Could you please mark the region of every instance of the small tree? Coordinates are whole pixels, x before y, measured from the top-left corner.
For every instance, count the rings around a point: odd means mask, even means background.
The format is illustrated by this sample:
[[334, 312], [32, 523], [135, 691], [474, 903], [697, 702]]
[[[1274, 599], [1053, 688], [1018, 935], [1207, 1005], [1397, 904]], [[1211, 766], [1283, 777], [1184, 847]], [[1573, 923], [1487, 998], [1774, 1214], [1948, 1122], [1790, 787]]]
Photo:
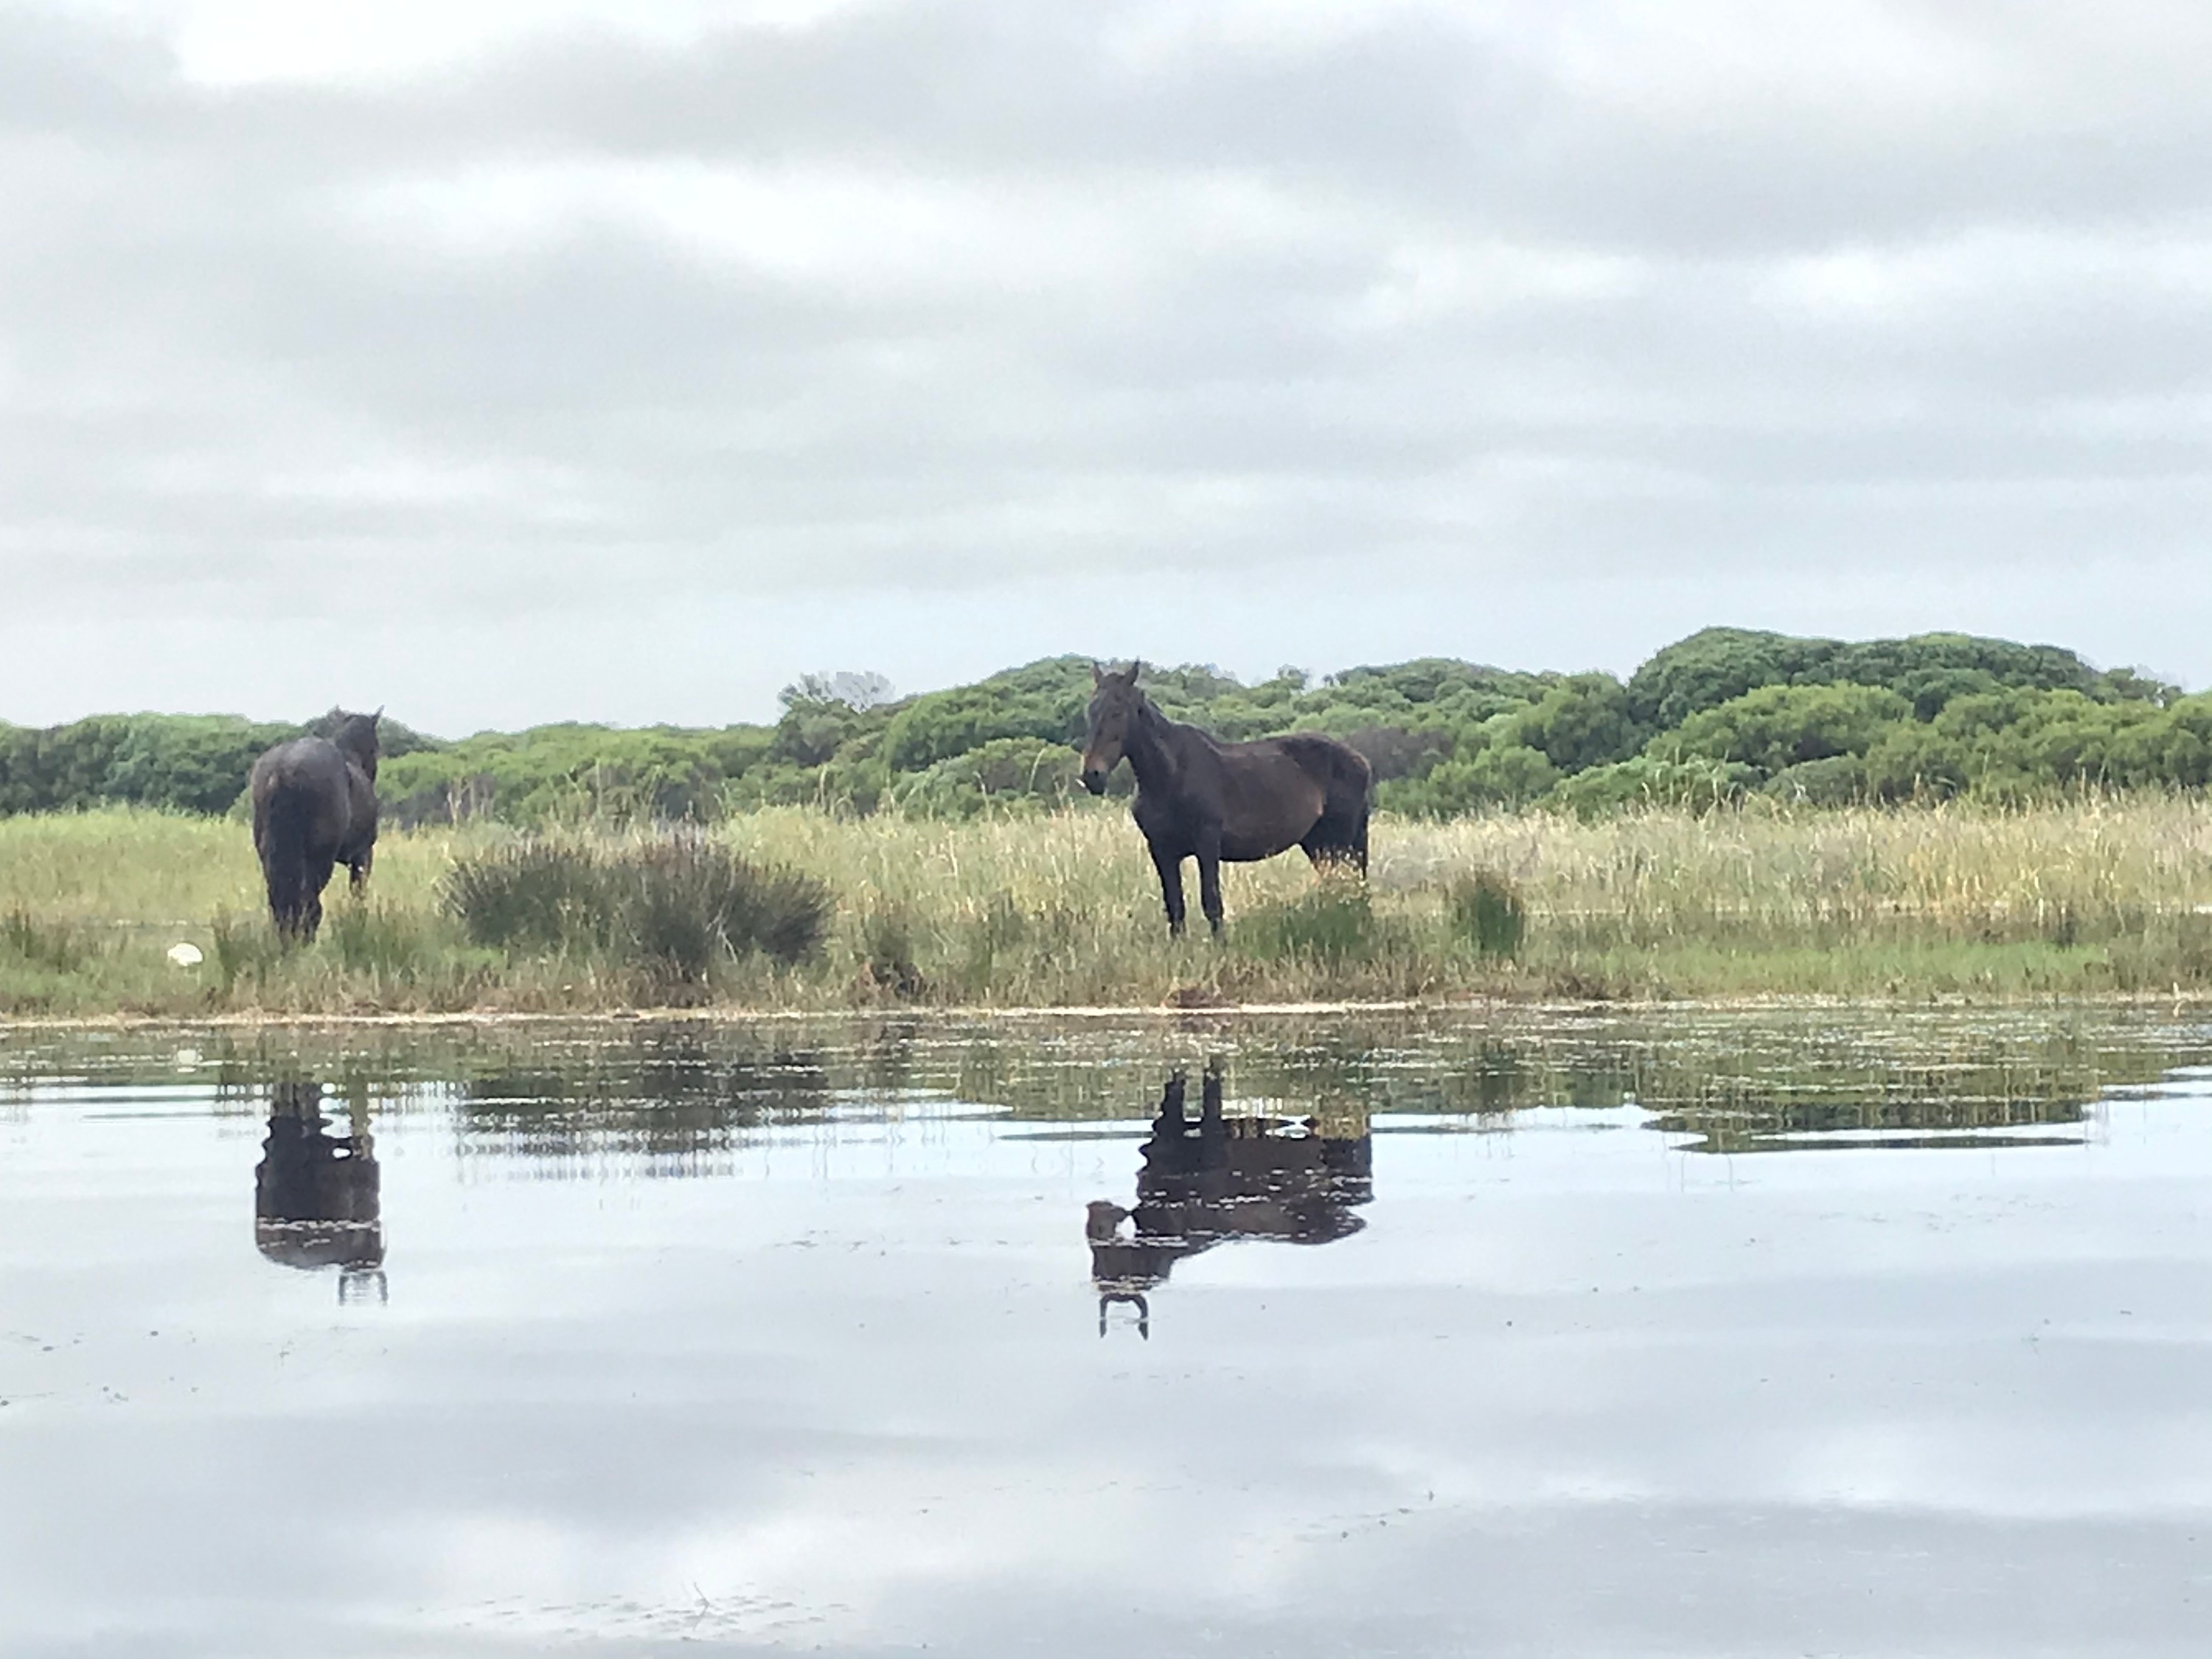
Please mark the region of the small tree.
[[888, 704], [895, 699], [895, 689], [888, 678], [874, 671], [839, 671], [806, 673], [779, 692], [779, 702], [787, 711], [802, 704], [836, 704], [854, 712], [863, 712]]

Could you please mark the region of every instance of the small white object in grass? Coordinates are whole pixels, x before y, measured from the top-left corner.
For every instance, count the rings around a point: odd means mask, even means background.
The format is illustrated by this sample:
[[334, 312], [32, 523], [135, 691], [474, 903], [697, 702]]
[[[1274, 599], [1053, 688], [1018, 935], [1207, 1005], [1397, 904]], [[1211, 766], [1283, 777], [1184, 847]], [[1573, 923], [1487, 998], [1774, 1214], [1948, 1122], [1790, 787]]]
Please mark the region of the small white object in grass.
[[188, 942], [179, 942], [169, 948], [166, 954], [169, 962], [179, 968], [190, 968], [198, 965], [204, 959], [203, 952], [195, 945]]

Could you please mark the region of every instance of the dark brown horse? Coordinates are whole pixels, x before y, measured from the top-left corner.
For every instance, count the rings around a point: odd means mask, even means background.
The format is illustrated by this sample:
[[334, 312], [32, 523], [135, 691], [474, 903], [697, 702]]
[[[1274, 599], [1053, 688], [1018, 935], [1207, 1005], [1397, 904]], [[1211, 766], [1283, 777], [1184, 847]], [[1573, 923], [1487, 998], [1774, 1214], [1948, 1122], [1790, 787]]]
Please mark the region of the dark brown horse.
[[1345, 744], [1316, 733], [1300, 733], [1245, 742], [1224, 742], [1162, 714], [1136, 684], [1141, 664], [1133, 662], [1124, 674], [1093, 668], [1096, 690], [1090, 703], [1081, 777], [1091, 794], [1103, 794], [1108, 773], [1126, 755], [1137, 782], [1133, 814], [1158, 869], [1171, 934], [1182, 933], [1186, 915], [1181, 866], [1187, 857], [1198, 860], [1201, 909], [1216, 933], [1224, 925], [1218, 866], [1269, 859], [1296, 845], [1319, 867], [1345, 864], [1366, 872], [1371, 775], [1367, 760]]
[[255, 762], [250, 781], [254, 844], [263, 868], [272, 918], [280, 933], [312, 940], [322, 918], [321, 896], [337, 863], [348, 865], [354, 891], [361, 892], [369, 876], [379, 812], [374, 787], [380, 750], [377, 713], [360, 715], [333, 710], [329, 737], [303, 737], [273, 747]]

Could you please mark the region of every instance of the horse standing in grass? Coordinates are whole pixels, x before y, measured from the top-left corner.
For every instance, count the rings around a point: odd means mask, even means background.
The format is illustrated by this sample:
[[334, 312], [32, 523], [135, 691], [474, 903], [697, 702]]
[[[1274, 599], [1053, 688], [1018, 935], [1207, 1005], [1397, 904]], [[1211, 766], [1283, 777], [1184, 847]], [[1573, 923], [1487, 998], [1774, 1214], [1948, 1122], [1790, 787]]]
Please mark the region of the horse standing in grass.
[[348, 865], [353, 891], [362, 892], [369, 876], [379, 812], [374, 787], [380, 752], [378, 723], [381, 712], [357, 715], [334, 709], [330, 737], [307, 736], [276, 745], [256, 760], [250, 780], [254, 844], [263, 868], [272, 918], [280, 934], [311, 941], [322, 916], [321, 896], [337, 863]]
[[1216, 934], [1223, 929], [1220, 863], [1258, 861], [1299, 846], [1316, 867], [1353, 866], [1364, 878], [1367, 867], [1371, 774], [1367, 760], [1346, 744], [1320, 734], [1300, 733], [1245, 742], [1221, 742], [1194, 726], [1169, 720], [1136, 684], [1141, 664], [1134, 661], [1125, 673], [1093, 668], [1095, 691], [1089, 706], [1081, 781], [1092, 795], [1103, 794], [1108, 773], [1126, 755], [1136, 780], [1133, 814], [1158, 869], [1171, 935], [1182, 932], [1186, 911], [1181, 866], [1187, 857], [1198, 860], [1201, 909]]

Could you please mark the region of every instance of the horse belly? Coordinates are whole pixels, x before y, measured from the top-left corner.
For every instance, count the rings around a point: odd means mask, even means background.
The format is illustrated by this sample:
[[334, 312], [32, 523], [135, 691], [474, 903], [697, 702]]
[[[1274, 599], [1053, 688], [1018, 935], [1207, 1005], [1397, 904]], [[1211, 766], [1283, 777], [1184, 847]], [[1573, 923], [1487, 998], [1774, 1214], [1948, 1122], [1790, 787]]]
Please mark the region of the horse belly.
[[1233, 835], [1224, 832], [1221, 845], [1221, 858], [1227, 862], [1257, 862], [1276, 856], [1299, 844], [1300, 836], [1282, 835], [1258, 836], [1250, 834]]
[[1226, 769], [1222, 830], [1222, 858], [1230, 862], [1255, 862], [1274, 857], [1299, 845], [1325, 809], [1325, 793], [1310, 777], [1280, 757], [1271, 756]]

